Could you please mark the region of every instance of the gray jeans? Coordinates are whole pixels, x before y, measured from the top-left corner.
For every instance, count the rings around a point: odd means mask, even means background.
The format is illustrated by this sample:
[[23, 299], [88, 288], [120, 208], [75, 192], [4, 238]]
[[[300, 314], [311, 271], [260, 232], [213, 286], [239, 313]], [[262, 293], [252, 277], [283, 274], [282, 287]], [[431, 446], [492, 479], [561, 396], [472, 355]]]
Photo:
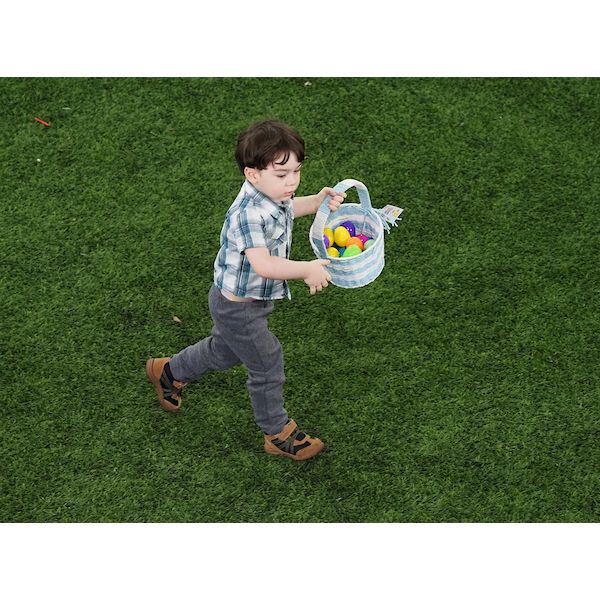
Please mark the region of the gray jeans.
[[267, 318], [274, 308], [274, 301], [236, 302], [226, 299], [214, 284], [209, 291], [209, 307], [214, 324], [210, 336], [186, 348], [172, 357], [169, 364], [174, 378], [185, 383], [199, 378], [211, 371], [223, 371], [243, 363], [248, 373], [247, 385], [256, 422], [266, 435], [274, 435], [281, 432], [288, 420], [288, 414], [284, 407], [283, 386], [285, 379], [282, 347], [275, 335], [268, 328]]

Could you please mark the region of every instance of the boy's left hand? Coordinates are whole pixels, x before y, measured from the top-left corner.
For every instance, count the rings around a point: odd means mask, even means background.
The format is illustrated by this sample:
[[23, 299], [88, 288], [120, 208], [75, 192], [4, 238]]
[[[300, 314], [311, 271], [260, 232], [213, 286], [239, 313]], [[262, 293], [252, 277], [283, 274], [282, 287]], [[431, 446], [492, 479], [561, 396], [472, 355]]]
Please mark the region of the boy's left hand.
[[328, 207], [331, 212], [335, 212], [347, 196], [347, 194], [343, 192], [335, 192], [334, 188], [326, 187], [321, 190], [317, 196], [318, 198], [318, 203], [317, 210], [327, 196], [331, 196], [328, 202]]

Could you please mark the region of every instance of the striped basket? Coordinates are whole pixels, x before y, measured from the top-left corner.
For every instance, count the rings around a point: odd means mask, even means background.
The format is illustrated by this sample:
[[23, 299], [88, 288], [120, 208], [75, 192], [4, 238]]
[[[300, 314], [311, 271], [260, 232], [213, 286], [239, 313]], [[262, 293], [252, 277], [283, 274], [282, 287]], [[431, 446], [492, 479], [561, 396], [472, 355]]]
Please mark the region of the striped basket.
[[[389, 222], [394, 222], [386, 215], [372, 207], [367, 187], [359, 181], [351, 179], [346, 179], [337, 184], [333, 189], [337, 192], [343, 192], [352, 187], [357, 188], [360, 204], [344, 202], [333, 214], [328, 207], [329, 195], [323, 202], [316, 215], [310, 230], [310, 243], [317, 258], [331, 260], [330, 264], [326, 267], [332, 277], [332, 283], [343, 288], [355, 288], [364, 286], [376, 279], [383, 269], [384, 265], [384, 230], [389, 232]], [[337, 258], [328, 255], [323, 238], [326, 226], [334, 231], [343, 221], [352, 221], [356, 228], [357, 233], [362, 233], [376, 241], [365, 251], [358, 255], [346, 258], [342, 257]]]

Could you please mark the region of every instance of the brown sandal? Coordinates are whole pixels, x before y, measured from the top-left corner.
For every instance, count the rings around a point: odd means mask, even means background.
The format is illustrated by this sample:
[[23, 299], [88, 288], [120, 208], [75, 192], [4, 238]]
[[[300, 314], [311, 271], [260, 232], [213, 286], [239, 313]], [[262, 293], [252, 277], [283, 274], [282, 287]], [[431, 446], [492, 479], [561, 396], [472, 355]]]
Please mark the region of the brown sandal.
[[320, 439], [312, 438], [305, 433], [299, 430], [294, 420], [289, 420], [282, 432], [276, 435], [265, 435], [265, 451], [271, 454], [277, 454], [286, 456], [296, 460], [304, 460], [312, 457], [319, 453], [324, 448], [324, 444]]
[[171, 381], [165, 372], [164, 366], [169, 362], [170, 358], [150, 358], [146, 364], [146, 371], [149, 379], [155, 386], [160, 404], [168, 411], [177, 411], [181, 406], [181, 398], [178, 392], [187, 384], [177, 381]]

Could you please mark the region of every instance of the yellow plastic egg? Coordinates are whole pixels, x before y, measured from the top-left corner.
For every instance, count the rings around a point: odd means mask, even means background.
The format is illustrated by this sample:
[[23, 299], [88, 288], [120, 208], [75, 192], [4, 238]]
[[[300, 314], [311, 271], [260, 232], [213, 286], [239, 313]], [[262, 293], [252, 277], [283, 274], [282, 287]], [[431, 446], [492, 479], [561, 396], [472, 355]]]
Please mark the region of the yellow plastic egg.
[[337, 245], [341, 247], [345, 247], [348, 240], [351, 237], [350, 234], [346, 228], [340, 226], [335, 229], [334, 236], [334, 240]]
[[333, 231], [329, 228], [324, 228], [324, 235], [326, 235], [329, 239], [329, 247], [332, 247], [334, 242], [334, 235]]
[[339, 250], [335, 247], [331, 246], [333, 247], [329, 247], [327, 250], [328, 255], [334, 257], [339, 257]]

